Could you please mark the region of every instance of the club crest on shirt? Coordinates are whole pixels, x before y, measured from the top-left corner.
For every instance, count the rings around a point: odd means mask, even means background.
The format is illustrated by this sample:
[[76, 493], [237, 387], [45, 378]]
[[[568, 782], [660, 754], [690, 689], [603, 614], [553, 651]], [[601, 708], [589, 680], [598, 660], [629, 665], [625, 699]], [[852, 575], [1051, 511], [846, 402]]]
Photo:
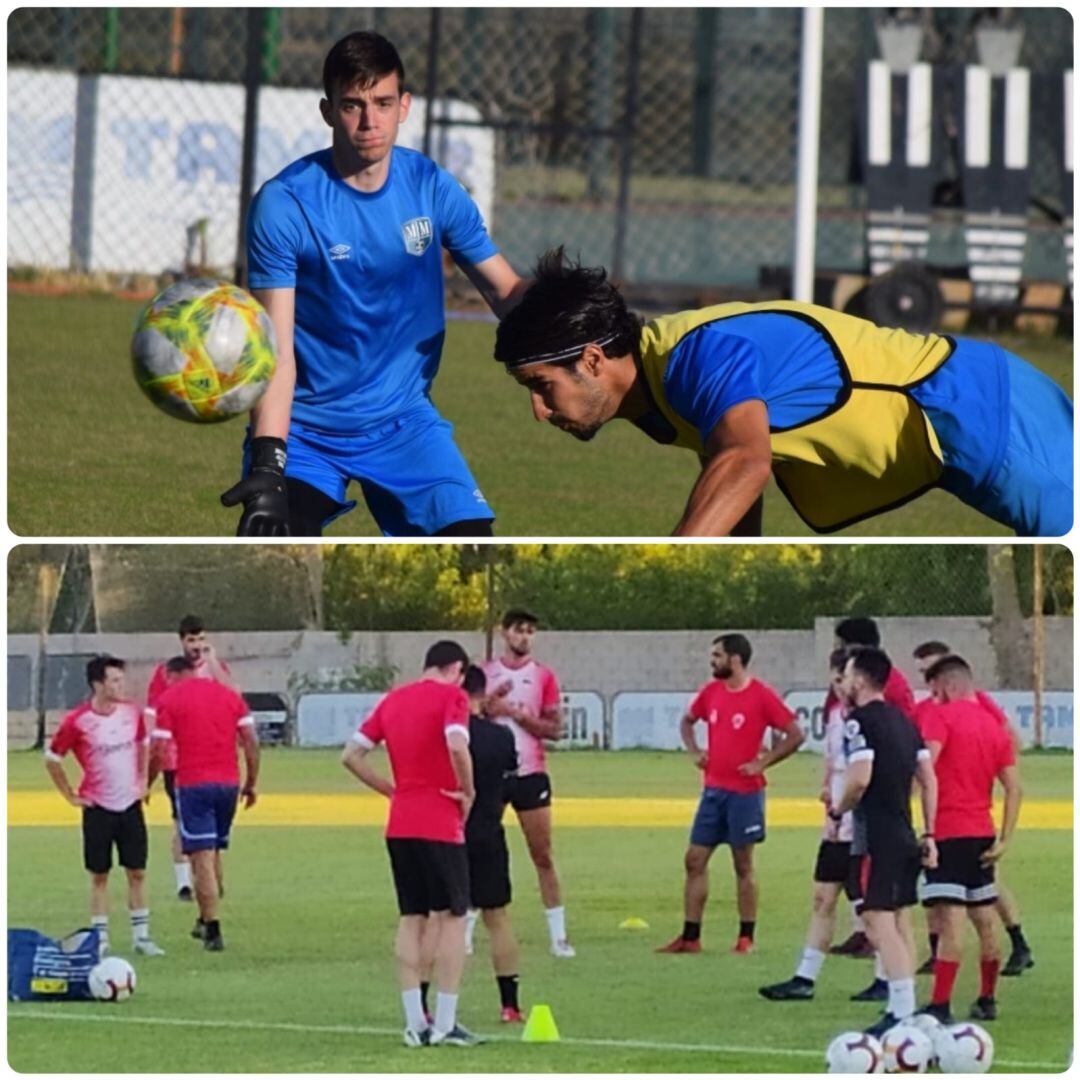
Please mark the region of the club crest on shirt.
[[433, 240], [433, 227], [430, 217], [418, 217], [405, 222], [402, 226], [402, 233], [405, 244], [406, 251], [415, 256], [422, 256]]
[[745, 715], [741, 713], [736, 713], [732, 716], [731, 720], [733, 727], [737, 730], [742, 726], [745, 721]]

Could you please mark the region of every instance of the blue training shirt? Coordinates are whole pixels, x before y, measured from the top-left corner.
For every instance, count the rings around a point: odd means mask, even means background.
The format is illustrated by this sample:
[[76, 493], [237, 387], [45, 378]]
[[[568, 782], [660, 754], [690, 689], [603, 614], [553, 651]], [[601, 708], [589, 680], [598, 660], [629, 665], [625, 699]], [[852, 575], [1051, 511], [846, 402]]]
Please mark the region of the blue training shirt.
[[247, 227], [249, 286], [254, 289], [295, 288], [295, 351], [297, 376], [291, 417], [310, 429], [339, 434], [359, 433], [406, 412], [426, 398], [439, 363], [445, 331], [442, 247], [460, 263], [476, 265], [497, 253], [475, 203], [453, 176], [417, 151], [394, 147], [386, 183], [375, 193], [358, 192], [340, 179], [328, 148], [298, 159], [263, 186], [253, 201]]

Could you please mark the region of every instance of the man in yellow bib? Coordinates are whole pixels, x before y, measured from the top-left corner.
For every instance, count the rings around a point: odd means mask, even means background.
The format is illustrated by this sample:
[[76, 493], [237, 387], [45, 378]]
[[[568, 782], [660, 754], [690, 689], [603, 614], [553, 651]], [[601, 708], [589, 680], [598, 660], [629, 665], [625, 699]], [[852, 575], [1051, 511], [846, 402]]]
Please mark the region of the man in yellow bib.
[[816, 532], [829, 533], [900, 505], [935, 487], [942, 487], [991, 518], [1023, 535], [1063, 536], [1072, 526], [1073, 403], [1054, 383], [1021, 359], [990, 343], [889, 329], [826, 308], [798, 302], [730, 303], [641, 322], [603, 271], [569, 263], [561, 247], [541, 257], [533, 284], [497, 331], [495, 357], [530, 391], [534, 414], [585, 441], [615, 417], [629, 420], [658, 442], [694, 450], [704, 466], [674, 534], [688, 537], [760, 533], [761, 495], [771, 472], [800, 517]]

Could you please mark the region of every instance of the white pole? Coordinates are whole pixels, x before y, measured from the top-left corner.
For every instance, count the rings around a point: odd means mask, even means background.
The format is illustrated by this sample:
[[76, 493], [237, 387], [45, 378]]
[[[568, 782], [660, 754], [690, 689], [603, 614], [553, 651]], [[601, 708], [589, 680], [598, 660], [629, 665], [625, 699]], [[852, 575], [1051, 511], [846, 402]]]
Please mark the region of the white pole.
[[793, 282], [793, 300], [805, 302], [812, 302], [815, 256], [816, 208], [817, 204], [824, 10], [820, 8], [804, 8], [803, 15], [799, 108]]

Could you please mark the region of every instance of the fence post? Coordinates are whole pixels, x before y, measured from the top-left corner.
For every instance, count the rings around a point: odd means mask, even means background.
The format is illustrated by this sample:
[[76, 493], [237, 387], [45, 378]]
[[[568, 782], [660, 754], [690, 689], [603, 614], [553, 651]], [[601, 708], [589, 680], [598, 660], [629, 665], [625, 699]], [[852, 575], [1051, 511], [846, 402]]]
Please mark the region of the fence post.
[[242, 286], [246, 286], [246, 222], [253, 195], [257, 146], [258, 108], [259, 93], [262, 81], [263, 48], [266, 14], [265, 9], [253, 8], [248, 10], [245, 74], [245, 103], [241, 166], [239, 211], [235, 271], [235, 281]]
[[430, 16], [425, 89], [426, 100], [422, 152], [426, 156], [431, 157], [431, 139], [434, 120], [434, 102], [438, 92], [438, 62], [441, 33], [441, 12], [439, 8], [433, 8]]
[[[587, 37], [590, 44], [591, 63], [587, 87], [588, 123], [601, 130], [608, 130], [612, 124], [611, 107], [615, 96], [613, 70], [613, 60], [616, 50], [616, 10], [609, 8], [590, 9], [586, 15]], [[588, 140], [586, 150], [586, 189], [588, 198], [598, 200], [604, 197], [609, 144], [605, 138], [594, 136]]]
[[106, 8], [104, 22], [104, 45], [102, 63], [102, 69], [104, 73], [112, 73], [116, 71], [119, 53], [119, 9], [114, 7]]
[[695, 86], [693, 104], [693, 150], [695, 175], [707, 178], [712, 174], [713, 122], [715, 86], [719, 75], [714, 65], [714, 58], [719, 14], [717, 8], [705, 7], [696, 11], [695, 57]]
[[621, 144], [612, 271], [612, 277], [620, 282], [624, 278], [627, 222], [628, 216], [629, 192], [633, 155], [637, 105], [643, 20], [643, 9], [634, 7], [631, 11], [630, 32], [627, 57], [627, 75], [625, 113], [620, 138]]
[[1032, 606], [1033, 628], [1033, 684], [1034, 696], [1033, 735], [1035, 748], [1043, 748], [1043, 693], [1045, 677], [1045, 625], [1043, 611], [1043, 545], [1035, 545], [1033, 549], [1033, 597]]
[[824, 9], [807, 7], [803, 12], [800, 75], [796, 201], [792, 286], [792, 299], [810, 303], [813, 299], [819, 151]]

